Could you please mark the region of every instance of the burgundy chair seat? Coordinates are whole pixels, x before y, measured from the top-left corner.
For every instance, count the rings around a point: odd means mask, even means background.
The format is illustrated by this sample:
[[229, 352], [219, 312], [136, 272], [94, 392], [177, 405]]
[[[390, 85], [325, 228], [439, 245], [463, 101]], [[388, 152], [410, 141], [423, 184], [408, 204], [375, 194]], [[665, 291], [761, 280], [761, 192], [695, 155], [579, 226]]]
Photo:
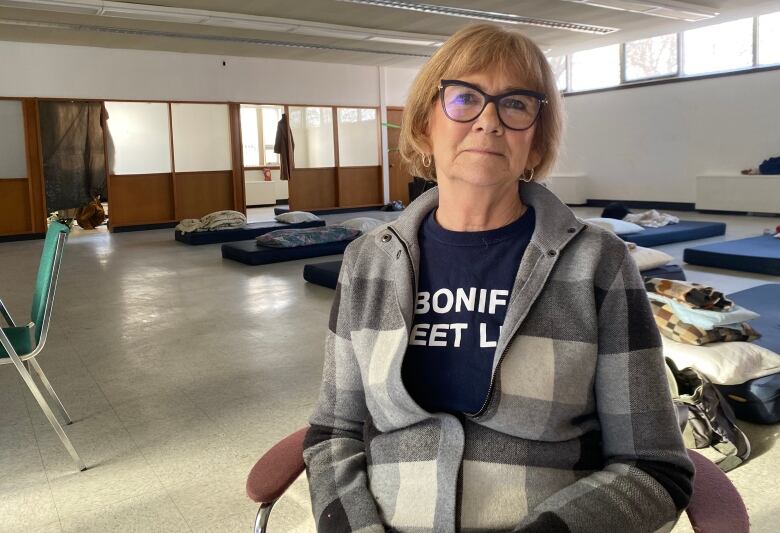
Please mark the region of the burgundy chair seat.
[[[687, 451], [696, 468], [692, 498], [686, 511], [696, 533], [749, 533], [749, 520], [745, 505], [735, 487], [724, 473], [713, 463], [695, 451]], [[287, 489], [305, 469], [303, 458], [303, 441], [308, 428], [302, 428], [279, 442], [264, 454], [251, 470], [247, 480], [247, 494], [254, 501], [260, 504], [271, 504], [281, 497]]]

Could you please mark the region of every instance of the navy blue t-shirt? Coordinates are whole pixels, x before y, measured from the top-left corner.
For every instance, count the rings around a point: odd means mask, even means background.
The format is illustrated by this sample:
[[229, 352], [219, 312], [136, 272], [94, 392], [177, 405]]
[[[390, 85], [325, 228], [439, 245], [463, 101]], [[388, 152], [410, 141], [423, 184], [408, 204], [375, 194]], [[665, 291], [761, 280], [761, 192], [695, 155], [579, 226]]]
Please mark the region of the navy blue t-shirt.
[[402, 377], [407, 390], [419, 405], [430, 412], [473, 413], [480, 409], [488, 393], [496, 344], [505, 316], [514, 281], [523, 255], [533, 233], [535, 222], [535, 211], [529, 205], [527, 211], [516, 221], [498, 229], [475, 232], [459, 232], [446, 230], [437, 223], [432, 211], [421, 225], [418, 236], [421, 252], [418, 288], [413, 327], [402, 367]]

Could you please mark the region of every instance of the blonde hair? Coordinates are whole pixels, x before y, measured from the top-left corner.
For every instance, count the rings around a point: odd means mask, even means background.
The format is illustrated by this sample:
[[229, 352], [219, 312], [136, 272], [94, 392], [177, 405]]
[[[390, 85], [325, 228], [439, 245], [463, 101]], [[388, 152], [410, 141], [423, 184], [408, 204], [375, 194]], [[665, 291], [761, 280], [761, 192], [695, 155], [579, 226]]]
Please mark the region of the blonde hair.
[[399, 151], [412, 174], [436, 181], [435, 165], [431, 162], [429, 167], [423, 166], [423, 156], [428, 150], [426, 133], [431, 112], [438, 99], [438, 85], [442, 79], [454, 79], [464, 75], [495, 70], [506, 76], [521, 76], [527, 84], [527, 88], [545, 94], [548, 101], [544, 106], [537, 122], [531, 150], [541, 158], [534, 170], [534, 180], [545, 176], [552, 170], [559, 152], [564, 122], [562, 102], [554, 76], [544, 55], [537, 45], [519, 33], [490, 24], [477, 24], [465, 27], [450, 37], [422, 68], [412, 84], [407, 100], [400, 134]]

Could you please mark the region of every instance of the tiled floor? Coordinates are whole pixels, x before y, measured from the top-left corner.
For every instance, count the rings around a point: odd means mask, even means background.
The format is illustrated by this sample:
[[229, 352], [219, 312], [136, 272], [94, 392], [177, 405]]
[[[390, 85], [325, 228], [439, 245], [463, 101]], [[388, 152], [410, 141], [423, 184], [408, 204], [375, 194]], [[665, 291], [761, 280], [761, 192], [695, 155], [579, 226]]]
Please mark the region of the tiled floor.
[[[113, 234], [75, 231], [67, 243], [48, 346], [39, 360], [75, 421], [65, 429], [90, 468], [79, 474], [13, 367], [0, 366], [0, 531], [5, 532], [153, 532], [249, 532], [257, 508], [244, 495], [245, 476], [257, 457], [274, 442], [305, 423], [317, 396], [322, 362], [322, 345], [333, 291], [305, 283], [301, 275], [304, 261], [256, 267], [221, 260], [219, 246], [189, 247], [173, 241], [172, 230]], [[754, 446], [754, 459], [730, 474], [750, 507], [754, 532], [774, 532], [780, 511], [778, 427], [744, 425]], [[0, 295], [20, 322], [27, 313], [42, 241], [0, 243]], [[305, 479], [300, 479], [278, 505], [271, 519], [272, 532], [313, 532]], [[688, 266], [688, 279], [710, 283], [728, 292], [779, 279]], [[780, 223], [780, 218], [722, 217], [684, 213], [683, 217], [728, 221], [727, 239], [753, 235]], [[396, 213], [327, 215], [329, 222], [365, 215], [392, 219]], [[250, 219], [269, 218], [271, 208], [250, 210]], [[685, 244], [661, 247], [680, 260]], [[581, 215], [596, 216], [601, 210], [577, 208]], [[679, 524], [677, 532], [691, 531], [687, 524]]]

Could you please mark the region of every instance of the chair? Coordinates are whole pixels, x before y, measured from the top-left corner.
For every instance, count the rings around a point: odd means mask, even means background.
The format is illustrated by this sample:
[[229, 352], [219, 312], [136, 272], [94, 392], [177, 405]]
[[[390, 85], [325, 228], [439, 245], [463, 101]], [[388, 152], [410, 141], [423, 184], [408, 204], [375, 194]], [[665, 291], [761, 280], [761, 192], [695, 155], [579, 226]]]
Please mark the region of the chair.
[[17, 326], [3, 302], [0, 299], [0, 311], [8, 326], [0, 329], [0, 365], [13, 364], [37, 401], [50, 423], [81, 472], [87, 467], [79, 456], [34, 380], [32, 371], [37, 375], [67, 425], [72, 422], [68, 414], [35, 358], [44, 348], [50, 323], [54, 297], [64, 246], [69, 230], [67, 226], [58, 222], [52, 222], [47, 232], [36, 280], [31, 316], [31, 322], [24, 326]]
[[[749, 533], [749, 522], [746, 508], [742, 499], [734, 486], [725, 474], [713, 463], [695, 451], [687, 451], [696, 468], [693, 495], [686, 511], [696, 533]], [[254, 533], [267, 533], [267, 525], [270, 513], [275, 503], [304, 470], [303, 451], [303, 441], [308, 428], [302, 428], [279, 442], [270, 449], [259, 459], [250, 472], [247, 481], [247, 495], [260, 506], [254, 526]]]

